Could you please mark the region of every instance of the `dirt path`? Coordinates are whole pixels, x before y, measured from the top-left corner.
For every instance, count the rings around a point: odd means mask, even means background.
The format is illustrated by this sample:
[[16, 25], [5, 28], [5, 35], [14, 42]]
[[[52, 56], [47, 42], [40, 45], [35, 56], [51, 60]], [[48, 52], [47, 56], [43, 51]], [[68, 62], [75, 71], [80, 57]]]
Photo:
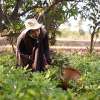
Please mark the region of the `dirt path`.
[[9, 44], [9, 42], [8, 42], [6, 37], [0, 37], [0, 46]]
[[[79, 52], [80, 51], [81, 52], [89, 50], [86, 48], [89, 47], [90, 43], [90, 41], [88, 40], [67, 40], [66, 38], [64, 39], [60, 39], [58, 38], [55, 46], [53, 46], [49, 47], [53, 50], [58, 51], [66, 51], [64, 52], [68, 51], [66, 52], [78, 51]], [[14, 52], [12, 50], [11, 44], [10, 46], [9, 44], [6, 37], [0, 37], [0, 53], [8, 51], [10, 52]], [[95, 50], [98, 52], [100, 52], [100, 41], [98, 40], [95, 44]]]
[[[56, 45], [59, 46], [66, 46], [79, 47], [89, 47], [90, 45], [90, 40], [69, 40], [65, 38], [57, 38], [56, 41], [57, 39]], [[100, 40], [97, 40], [95, 43], [95, 47], [100, 47]]]

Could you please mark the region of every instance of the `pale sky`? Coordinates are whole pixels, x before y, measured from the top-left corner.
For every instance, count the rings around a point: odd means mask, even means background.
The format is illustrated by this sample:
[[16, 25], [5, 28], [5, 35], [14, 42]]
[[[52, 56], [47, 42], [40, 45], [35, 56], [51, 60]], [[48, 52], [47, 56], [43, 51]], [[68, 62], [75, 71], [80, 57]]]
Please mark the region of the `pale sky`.
[[[65, 23], [60, 25], [59, 29], [69, 29], [70, 31], [74, 31], [78, 32], [79, 31], [79, 24], [78, 26], [80, 19], [80, 17], [78, 17], [76, 21], [74, 18], [75, 17], [72, 17], [69, 19], [68, 20], [69, 23], [65, 22]], [[88, 20], [84, 21], [82, 21], [82, 25], [80, 27], [82, 29], [86, 32], [89, 32], [89, 25], [87, 25], [91, 22]], [[70, 24], [70, 25], [69, 26], [69, 24]]]

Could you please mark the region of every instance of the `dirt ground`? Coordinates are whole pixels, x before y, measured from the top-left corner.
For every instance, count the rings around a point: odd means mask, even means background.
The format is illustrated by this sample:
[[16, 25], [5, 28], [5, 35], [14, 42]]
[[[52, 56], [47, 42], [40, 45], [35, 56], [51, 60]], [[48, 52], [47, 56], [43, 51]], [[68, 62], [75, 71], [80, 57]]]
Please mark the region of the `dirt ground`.
[[[87, 51], [87, 47], [88, 49], [90, 45], [90, 41], [88, 40], [69, 40], [66, 38], [59, 38], [55, 39], [58, 41], [56, 42], [55, 46], [51, 46], [49, 47], [53, 50], [60, 51], [71, 51], [69, 52], [74, 51]], [[6, 37], [0, 37], [0, 53], [5, 52], [13, 52], [12, 47]], [[95, 44], [95, 49], [97, 52], [100, 51], [100, 40], [97, 40]], [[16, 44], [15, 47], [16, 49]]]

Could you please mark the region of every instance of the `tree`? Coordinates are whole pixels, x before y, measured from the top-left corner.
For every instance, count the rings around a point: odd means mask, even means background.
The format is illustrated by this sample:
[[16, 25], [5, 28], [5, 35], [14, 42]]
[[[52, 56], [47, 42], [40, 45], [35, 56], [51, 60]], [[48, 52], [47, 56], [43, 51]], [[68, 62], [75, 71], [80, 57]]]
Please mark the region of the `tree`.
[[100, 1], [98, 0], [84, 0], [83, 4], [84, 4], [83, 8], [80, 12], [80, 13], [82, 16], [83, 17], [86, 19], [89, 19], [92, 23], [90, 25], [90, 31], [91, 39], [90, 48], [89, 52], [92, 53], [93, 52], [94, 44], [94, 37], [96, 36], [100, 29]]
[[[2, 28], [0, 27], [0, 29], [5, 28], [4, 27], [4, 25], [6, 29], [6, 24], [7, 26], [10, 22], [12, 23], [21, 19], [19, 18], [26, 15], [26, 14], [30, 15], [34, 15], [33, 16], [37, 14], [36, 10], [38, 9], [36, 8], [43, 8], [44, 12], [45, 11], [43, 14], [47, 13], [54, 7], [61, 2], [66, 1], [64, 0], [49, 0], [48, 2], [45, 0], [0, 0], [0, 17], [1, 15], [0, 20], [0, 26], [3, 26], [2, 27]], [[70, 1], [74, 1], [72, 0], [68, 0], [65, 2]]]
[[[76, 6], [76, 2], [73, 0], [47, 0], [49, 1], [45, 0], [0, 0], [0, 16], [1, 14], [0, 23], [0, 30], [2, 31], [3, 29], [7, 29], [10, 34], [10, 35], [8, 34], [10, 37], [12, 33], [14, 35], [18, 33], [19, 33], [22, 28], [23, 28], [23, 24], [21, 18], [22, 17], [34, 17], [34, 16], [41, 22], [45, 24], [47, 29], [50, 33], [51, 34], [51, 38], [55, 38], [58, 26], [62, 23], [69, 17], [75, 15], [77, 12]], [[68, 2], [71, 5], [69, 9], [68, 7]], [[13, 32], [9, 32], [9, 30], [13, 30]], [[63, 7], [67, 8], [64, 11]]]

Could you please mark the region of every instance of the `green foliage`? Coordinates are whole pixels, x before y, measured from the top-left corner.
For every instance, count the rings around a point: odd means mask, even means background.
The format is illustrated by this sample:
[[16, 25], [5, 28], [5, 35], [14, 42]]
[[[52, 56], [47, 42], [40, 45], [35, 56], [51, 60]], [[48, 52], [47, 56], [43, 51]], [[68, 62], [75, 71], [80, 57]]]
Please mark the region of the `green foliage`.
[[[61, 33], [57, 31], [57, 30], [60, 24], [62, 24], [66, 20], [72, 16], [73, 16], [77, 15], [78, 11], [77, 12], [77, 7], [75, 2], [71, 3], [67, 1], [63, 0], [60, 2], [61, 1], [44, 0], [16, 0], [18, 1], [14, 0], [2, 0], [1, 6], [1, 10], [0, 14], [1, 14], [3, 15], [0, 15], [4, 17], [1, 17], [0, 24], [1, 27], [0, 28], [2, 30], [6, 28], [9, 31], [10, 29], [14, 31], [12, 32], [8, 32], [10, 33], [10, 36], [15, 35], [20, 32], [19, 29], [20, 31], [23, 27], [21, 18], [24, 18], [36, 16], [36, 18], [40, 16], [39, 15], [43, 14], [43, 15], [43, 16], [39, 18], [41, 19], [39, 21], [43, 23], [46, 27], [49, 33], [51, 41], [50, 40], [51, 44], [54, 44], [55, 42], [56, 35], [58, 35]], [[58, 2], [53, 6], [52, 6], [54, 2]], [[42, 13], [46, 11], [46, 13]], [[50, 9], [50, 10], [47, 9], [51, 8]], [[67, 6], [70, 5], [69, 7]], [[3, 20], [3, 24], [2, 22]]]
[[[15, 65], [15, 56], [13, 55], [2, 54], [1, 56], [0, 54], [0, 100], [28, 100], [26, 99], [33, 100], [74, 100], [72, 99], [79, 100], [99, 100], [100, 98], [100, 84], [99, 86], [100, 80], [100, 69], [99, 67], [100, 63], [99, 59], [100, 59], [97, 55], [87, 55], [69, 54], [67, 55], [55, 54], [53, 58], [53, 64], [51, 67], [51, 68], [44, 72], [36, 72], [32, 73], [30, 70], [26, 70], [26, 68], [16, 68]], [[57, 86], [59, 83], [59, 74], [58, 72], [59, 68], [62, 64], [66, 65], [69, 63], [75, 68], [79, 69], [81, 73], [81, 77], [78, 83], [74, 82], [75, 81], [70, 81], [70, 87], [67, 91], [63, 91], [62, 89], [57, 87]]]
[[[15, 5], [15, 0], [7, 0], [3, 1], [4, 3], [3, 8], [4, 6], [4, 10], [5, 10], [7, 14], [11, 14], [11, 9], [13, 9]], [[5, 6], [5, 4], [6, 4], [6, 5]]]
[[55, 65], [59, 67], [64, 66], [70, 65], [69, 64], [69, 59], [67, 55], [65, 53], [62, 57], [62, 54], [58, 53], [59, 54], [55, 53], [53, 57], [53, 65]]
[[[66, 95], [65, 97], [65, 91], [64, 93], [61, 89], [57, 89], [56, 87], [57, 81], [53, 80], [52, 82], [51, 78], [54, 73], [54, 71], [52, 70], [47, 70], [49, 71], [42, 73], [44, 72], [38, 73], [40, 72], [33, 73], [28, 70], [27, 70], [24, 68], [18, 68], [16, 69], [14, 65], [11, 62], [12, 59], [14, 62], [14, 58], [11, 57], [13, 56], [7, 55], [3, 56], [3, 54], [0, 59], [0, 76], [1, 74], [0, 81], [0, 99], [3, 100], [7, 99], [8, 100], [14, 99], [15, 100], [28, 100], [26, 99], [33, 100], [33, 99], [36, 100], [41, 99], [46, 100], [51, 99], [49, 100], [53, 99], [55, 100], [55, 99], [59, 100], [68, 98], [67, 97]], [[11, 63], [12, 66], [9, 65]], [[7, 64], [8, 62], [8, 65], [5, 65]], [[60, 95], [59, 97], [57, 96]]]
[[91, 22], [89, 26], [89, 31], [91, 36], [90, 51], [88, 52], [92, 53], [94, 48], [94, 41], [95, 35], [97, 39], [99, 35], [98, 34], [100, 30], [100, 19], [99, 21], [100, 14], [100, 10], [99, 5], [100, 7], [99, 2], [98, 0], [94, 1], [95, 0], [85, 0], [87, 1], [83, 1], [83, 6], [81, 12], [80, 10], [80, 14], [81, 14], [83, 18], [90, 20]]

